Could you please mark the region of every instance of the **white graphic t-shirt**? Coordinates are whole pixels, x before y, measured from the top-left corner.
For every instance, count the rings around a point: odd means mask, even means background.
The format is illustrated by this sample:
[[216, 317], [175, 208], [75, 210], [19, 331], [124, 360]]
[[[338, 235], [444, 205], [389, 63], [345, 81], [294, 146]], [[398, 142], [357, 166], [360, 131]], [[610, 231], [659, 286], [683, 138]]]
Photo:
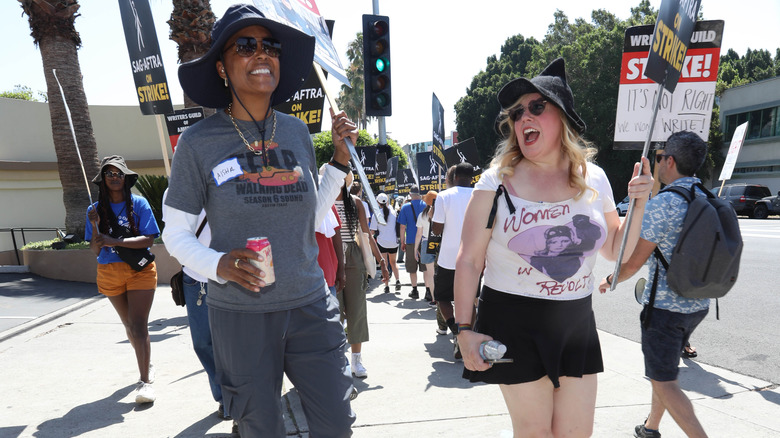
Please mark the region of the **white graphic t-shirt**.
[[[605, 242], [607, 233], [605, 213], [616, 210], [611, 187], [603, 170], [594, 164], [588, 163], [586, 184], [599, 193], [595, 199], [590, 189], [578, 200], [571, 199], [556, 203], [531, 202], [510, 194], [502, 194], [497, 201], [497, 213], [487, 251], [484, 284], [498, 291], [535, 298], [555, 300], [573, 300], [585, 297], [592, 293], [595, 280], [592, 274], [598, 252]], [[495, 192], [501, 183], [497, 175], [498, 168], [490, 168], [483, 174], [474, 189]], [[507, 195], [516, 209], [514, 214], [510, 214], [506, 199]]]

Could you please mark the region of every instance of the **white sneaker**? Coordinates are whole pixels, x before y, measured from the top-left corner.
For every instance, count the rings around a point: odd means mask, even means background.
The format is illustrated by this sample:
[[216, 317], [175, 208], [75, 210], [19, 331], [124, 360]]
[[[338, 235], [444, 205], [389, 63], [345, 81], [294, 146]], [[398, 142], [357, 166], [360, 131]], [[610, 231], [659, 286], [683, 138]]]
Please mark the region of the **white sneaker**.
[[367, 372], [366, 368], [362, 364], [361, 357], [361, 353], [352, 353], [351, 370], [354, 377], [360, 378], [362, 379], [367, 377]]
[[437, 327], [436, 331], [437, 335], [446, 335], [447, 333], [447, 329], [442, 329]]
[[155, 402], [156, 398], [154, 390], [151, 384], [143, 382], [139, 382], [137, 388], [135, 392], [136, 393], [135, 402], [141, 404], [146, 403], [150, 403]]
[[154, 365], [150, 363], [148, 373], [148, 383], [150, 384], [154, 383], [155, 379], [155, 374], [156, 374]]

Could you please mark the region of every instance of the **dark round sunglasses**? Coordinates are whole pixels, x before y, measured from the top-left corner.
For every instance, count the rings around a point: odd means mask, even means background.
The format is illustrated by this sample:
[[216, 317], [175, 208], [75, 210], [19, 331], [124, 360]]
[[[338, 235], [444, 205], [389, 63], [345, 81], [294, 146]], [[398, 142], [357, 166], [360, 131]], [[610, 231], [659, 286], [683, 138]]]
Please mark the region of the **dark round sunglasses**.
[[[227, 52], [232, 46], [236, 46], [235, 50], [238, 55], [242, 57], [251, 57], [258, 51], [258, 40], [253, 37], [238, 37], [235, 42], [226, 48], [224, 52]], [[272, 38], [263, 38], [260, 42], [260, 49], [268, 56], [274, 58], [280, 57], [282, 47], [281, 42]]]
[[115, 178], [124, 179], [125, 175], [125, 174], [120, 171], [120, 172], [109, 171], [105, 171], [104, 174], [107, 178]]
[[657, 154], [656, 157], [656, 162], [659, 163], [665, 158], [668, 157], [673, 157], [672, 155], [668, 154]]
[[[532, 115], [536, 116], [540, 116], [544, 111], [546, 107], [547, 100], [543, 98], [533, 100], [528, 103], [528, 110]], [[520, 119], [521, 119], [526, 109], [523, 105], [518, 105], [518, 106], [510, 110], [508, 114], [509, 119], [515, 122]]]

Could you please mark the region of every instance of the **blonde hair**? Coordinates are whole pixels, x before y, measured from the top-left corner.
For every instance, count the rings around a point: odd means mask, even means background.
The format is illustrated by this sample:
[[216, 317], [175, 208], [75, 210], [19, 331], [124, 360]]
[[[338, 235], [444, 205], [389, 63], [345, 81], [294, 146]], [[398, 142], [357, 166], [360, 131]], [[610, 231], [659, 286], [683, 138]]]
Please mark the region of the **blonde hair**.
[[[559, 110], [562, 125], [561, 134], [561, 144], [563, 152], [569, 160], [569, 185], [578, 189], [578, 193], [574, 199], [578, 200], [585, 194], [586, 190], [591, 190], [593, 194], [591, 201], [596, 199], [598, 192], [593, 188], [588, 186], [585, 179], [587, 175], [587, 162], [592, 162], [597, 152], [595, 148], [572, 128], [564, 111]], [[522, 152], [519, 146], [517, 134], [514, 127], [515, 123], [508, 117], [509, 111], [519, 104], [520, 98], [511, 107], [500, 112], [499, 132], [507, 133], [506, 137], [500, 142], [490, 166], [498, 168], [498, 176], [500, 180], [507, 176], [513, 176], [514, 168], [523, 158]]]

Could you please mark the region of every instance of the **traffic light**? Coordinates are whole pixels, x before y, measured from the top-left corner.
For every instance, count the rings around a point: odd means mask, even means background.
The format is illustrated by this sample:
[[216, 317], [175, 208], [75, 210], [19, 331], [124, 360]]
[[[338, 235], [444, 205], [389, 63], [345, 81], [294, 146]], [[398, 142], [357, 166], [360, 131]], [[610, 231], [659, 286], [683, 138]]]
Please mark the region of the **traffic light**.
[[390, 41], [389, 28], [389, 20], [388, 16], [372, 15], [363, 15], [363, 47], [364, 69], [364, 91], [366, 110], [366, 115], [374, 117], [383, 116], [388, 116], [392, 115], [391, 84]]

